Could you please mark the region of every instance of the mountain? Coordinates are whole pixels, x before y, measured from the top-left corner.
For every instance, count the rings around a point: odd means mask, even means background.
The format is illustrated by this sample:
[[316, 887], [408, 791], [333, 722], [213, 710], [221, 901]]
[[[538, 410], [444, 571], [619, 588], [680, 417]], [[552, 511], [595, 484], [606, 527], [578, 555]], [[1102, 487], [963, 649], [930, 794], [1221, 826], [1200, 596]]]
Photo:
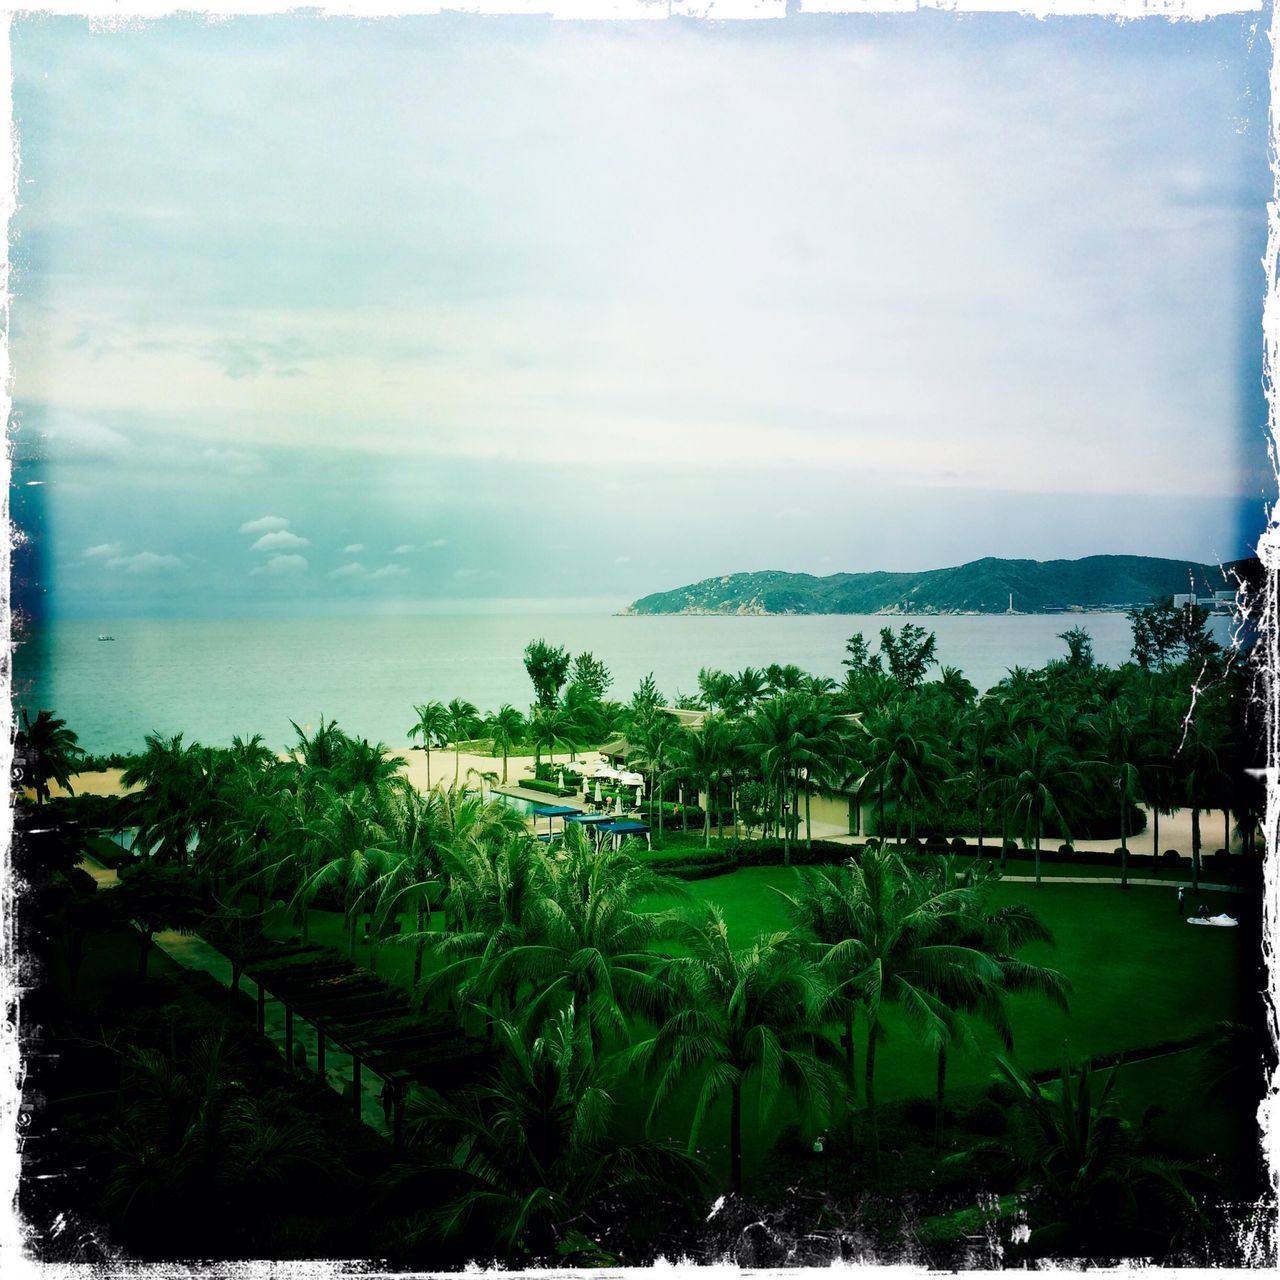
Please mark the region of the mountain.
[[646, 596], [621, 611], [628, 615], [694, 614], [740, 615], [815, 614], [1007, 613], [1012, 595], [1015, 613], [1059, 612], [1074, 609], [1114, 610], [1192, 591], [1201, 597], [1236, 587], [1235, 573], [1253, 582], [1257, 575], [1258, 561], [1239, 561], [1221, 566], [1149, 557], [1115, 555], [1043, 562], [988, 557], [956, 567], [916, 572], [841, 573], [824, 577], [779, 571], [737, 573]]

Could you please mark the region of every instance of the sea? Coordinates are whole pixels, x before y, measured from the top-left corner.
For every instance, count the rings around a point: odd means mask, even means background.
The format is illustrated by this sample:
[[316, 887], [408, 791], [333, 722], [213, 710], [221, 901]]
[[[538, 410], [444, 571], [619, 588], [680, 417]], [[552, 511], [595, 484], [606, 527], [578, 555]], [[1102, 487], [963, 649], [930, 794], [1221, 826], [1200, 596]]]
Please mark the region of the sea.
[[[589, 651], [608, 666], [614, 679], [609, 696], [625, 701], [649, 672], [666, 698], [697, 691], [697, 673], [702, 666], [734, 672], [792, 662], [810, 673], [841, 679], [845, 640], [860, 630], [873, 645], [882, 627], [898, 628], [911, 619], [852, 615], [733, 617], [727, 616], [515, 615], [243, 620], [65, 619], [42, 623], [14, 648], [12, 701], [32, 714], [48, 707], [77, 733], [82, 748], [98, 754], [141, 750], [146, 733], [175, 734], [213, 746], [256, 733], [277, 750], [294, 740], [291, 722], [313, 729], [324, 715], [352, 734], [404, 748], [416, 703], [462, 697], [486, 712], [508, 703], [525, 711], [533, 695], [521, 658], [527, 642], [539, 637], [577, 653]], [[1058, 634], [1078, 624], [1091, 632], [1098, 661], [1116, 665], [1130, 656], [1131, 628], [1123, 614], [939, 616], [913, 619], [936, 633], [938, 661], [960, 669], [982, 691], [994, 685], [1014, 666], [1037, 667], [1066, 652]], [[1218, 640], [1227, 641], [1231, 620], [1219, 616], [1210, 621]]]

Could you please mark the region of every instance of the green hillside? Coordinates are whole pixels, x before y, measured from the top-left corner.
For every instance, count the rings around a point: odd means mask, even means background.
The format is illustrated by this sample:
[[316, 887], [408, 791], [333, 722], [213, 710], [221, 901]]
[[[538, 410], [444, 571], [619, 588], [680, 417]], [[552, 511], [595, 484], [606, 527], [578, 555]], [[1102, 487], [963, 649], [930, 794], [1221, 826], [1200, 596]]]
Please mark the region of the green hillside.
[[996, 613], [1008, 611], [1011, 594], [1015, 612], [1054, 612], [1073, 608], [1116, 609], [1190, 591], [1202, 596], [1236, 586], [1230, 572], [1244, 570], [1256, 561], [1221, 566], [1149, 557], [1115, 555], [1043, 562], [989, 557], [955, 567], [918, 572], [841, 573], [823, 577], [775, 570], [733, 574], [642, 597], [623, 612], [630, 614], [726, 614], [730, 615], [795, 614]]

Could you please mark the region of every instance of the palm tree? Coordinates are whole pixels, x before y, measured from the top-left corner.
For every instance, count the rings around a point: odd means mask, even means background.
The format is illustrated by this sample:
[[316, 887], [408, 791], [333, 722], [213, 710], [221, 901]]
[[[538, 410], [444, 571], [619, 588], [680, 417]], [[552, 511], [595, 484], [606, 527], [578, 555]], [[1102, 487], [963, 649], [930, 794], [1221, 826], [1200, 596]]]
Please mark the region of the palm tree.
[[24, 708], [22, 715], [23, 727], [15, 737], [15, 759], [23, 763], [24, 780], [34, 789], [38, 806], [42, 806], [50, 794], [48, 783], [53, 780], [69, 793], [73, 793], [72, 778], [78, 769], [84, 753], [78, 745], [77, 735], [49, 710], [40, 710], [33, 722]]
[[630, 1016], [651, 1016], [659, 1010], [664, 990], [653, 974], [659, 959], [654, 948], [669, 928], [670, 916], [641, 910], [638, 899], [666, 888], [663, 879], [639, 866], [625, 851], [596, 850], [590, 834], [576, 827], [567, 832], [556, 859], [548, 859], [543, 890], [532, 910], [532, 925], [524, 939], [488, 956], [481, 968], [474, 988], [480, 997], [502, 991], [519, 1000], [524, 1026], [536, 1029], [554, 1014], [572, 1006], [588, 1030], [591, 1051], [598, 1053], [608, 1040], [625, 1037]]
[[414, 710], [417, 719], [408, 731], [409, 738], [421, 737], [426, 765], [426, 789], [431, 790], [430, 755], [433, 746], [442, 746], [447, 737], [449, 729], [449, 711], [440, 701], [433, 701], [415, 705]]
[[1112, 775], [1120, 810], [1121, 856], [1121, 888], [1128, 888], [1128, 815], [1130, 809], [1142, 795], [1143, 766], [1150, 754], [1150, 747], [1132, 727], [1130, 710], [1124, 702], [1111, 702], [1104, 715], [1093, 715], [1089, 723], [1102, 751], [1101, 768]]
[[341, 889], [349, 955], [355, 956], [358, 920], [364, 906], [367, 890], [381, 879], [388, 865], [387, 833], [379, 821], [372, 800], [360, 793], [348, 795], [333, 794], [317, 814], [305, 835], [306, 856], [311, 868], [302, 880], [294, 898], [294, 908], [306, 911], [319, 891], [330, 886]]
[[471, 738], [477, 729], [479, 718], [478, 710], [474, 704], [464, 699], [455, 698], [450, 701], [447, 708], [449, 737], [453, 744], [455, 752], [455, 771], [454, 788], [459, 785], [461, 743]]
[[[875, 1097], [876, 1049], [882, 1033], [882, 1008], [891, 1002], [901, 1009], [921, 1040], [935, 1053], [957, 1034], [956, 993], [1000, 982], [999, 966], [989, 955], [955, 942], [954, 923], [960, 913], [973, 910], [978, 895], [970, 887], [935, 884], [912, 872], [895, 851], [871, 847], [864, 849], [860, 860], [813, 878], [810, 892], [795, 900], [799, 918], [807, 924], [845, 935], [828, 945], [819, 963], [837, 996], [855, 996], [866, 1009], [867, 1035], [864, 1062], [864, 1089], [875, 1170], [879, 1171], [879, 1136]], [[843, 895], [846, 905], [838, 906], [831, 899]]]
[[408, 1188], [408, 1202], [425, 1203], [445, 1185], [448, 1197], [422, 1217], [420, 1230], [430, 1238], [466, 1236], [466, 1255], [513, 1264], [600, 1265], [618, 1261], [602, 1245], [609, 1222], [649, 1225], [699, 1200], [700, 1163], [670, 1143], [648, 1140], [622, 1145], [610, 1137], [613, 1077], [601, 1073], [583, 1023], [572, 1002], [533, 1037], [502, 1020], [494, 1028], [502, 1051], [498, 1069], [479, 1088], [450, 1100], [430, 1093], [414, 1107], [409, 1140], [432, 1154], [435, 1176], [417, 1196]]
[[946, 745], [942, 736], [921, 718], [914, 717], [900, 699], [869, 719], [869, 742], [864, 745], [864, 760], [868, 771], [858, 783], [859, 789], [869, 783], [877, 787], [879, 810], [878, 834], [884, 839], [884, 803], [887, 792], [895, 796], [895, 843], [902, 845], [902, 806], [908, 807], [910, 833], [914, 836], [917, 805], [935, 796], [947, 770], [947, 763], [942, 753]]
[[709, 847], [711, 807], [716, 798], [714, 790], [725, 774], [730, 743], [730, 732], [728, 724], [722, 716], [709, 715], [698, 728], [683, 730], [677, 740], [675, 759], [677, 763], [668, 776], [689, 779], [707, 795], [704, 810], [704, 847]]
[[749, 719], [745, 733], [744, 749], [759, 759], [763, 779], [775, 795], [777, 820], [783, 835], [785, 865], [790, 865], [791, 840], [800, 755], [804, 752], [805, 745], [801, 730], [801, 705], [795, 697], [779, 696], [759, 706]]
[[634, 753], [629, 763], [649, 774], [650, 794], [657, 808], [659, 842], [662, 838], [664, 813], [663, 798], [666, 776], [678, 748], [680, 728], [675, 716], [656, 708], [649, 713], [637, 719], [631, 730], [629, 741]]
[[[972, 867], [959, 878], [952, 859], [945, 859], [934, 875], [934, 885], [943, 890], [962, 884], [975, 892], [962, 902], [960, 911], [946, 918], [950, 944], [994, 959], [999, 973], [994, 978], [982, 964], [956, 962], [946, 984], [945, 997], [952, 1010], [977, 1015], [995, 1030], [1007, 1052], [1013, 1052], [1014, 1039], [1008, 1004], [1008, 995], [1036, 995], [1050, 1000], [1065, 1012], [1069, 1012], [1070, 982], [1058, 971], [1019, 959], [1016, 953], [1032, 943], [1053, 944], [1053, 934], [1040, 918], [1024, 904], [1011, 904], [991, 911], [986, 897], [998, 876], [987, 876], [979, 867]], [[948, 1038], [938, 1044], [934, 1147], [941, 1147], [945, 1105]]]
[[202, 763], [202, 749], [195, 744], [188, 748], [183, 746], [182, 733], [165, 739], [154, 733], [145, 737], [145, 752], [121, 773], [124, 787], [141, 787], [140, 791], [129, 799], [128, 808], [137, 831], [134, 845], [159, 862], [187, 863], [189, 848], [199, 829], [209, 795]]
[[502, 757], [502, 784], [508, 783], [508, 761], [509, 755], [523, 739], [527, 725], [521, 713], [509, 704], [505, 704], [489, 719], [488, 728], [492, 736], [493, 750], [500, 752]]
[[1065, 841], [1071, 839], [1062, 807], [1071, 791], [1082, 783], [1082, 776], [1066, 750], [1041, 730], [1032, 727], [998, 754], [1006, 789], [1006, 805], [1012, 817], [1024, 816], [1023, 847], [1035, 847], [1035, 883], [1041, 885], [1040, 847], [1046, 819], [1056, 819]]
[[1086, 1062], [1072, 1082], [1071, 1066], [1065, 1058], [1056, 1088], [1044, 1089], [1003, 1056], [995, 1061], [1031, 1122], [1028, 1179], [1036, 1189], [1036, 1206], [1042, 1219], [1033, 1230], [1032, 1241], [1042, 1248], [1088, 1255], [1114, 1255], [1132, 1250], [1136, 1234], [1146, 1236], [1139, 1251], [1171, 1247], [1168, 1233], [1189, 1220], [1203, 1222], [1203, 1216], [1184, 1180], [1192, 1166], [1142, 1155], [1134, 1128], [1118, 1116], [1114, 1088], [1119, 1067], [1112, 1067], [1095, 1099], [1092, 1075]]
[[649, 1117], [650, 1124], [682, 1080], [696, 1072], [703, 1076], [689, 1135], [689, 1151], [694, 1151], [711, 1106], [727, 1092], [730, 1099], [730, 1159], [732, 1190], [740, 1195], [743, 1188], [742, 1131], [743, 1089], [750, 1080], [758, 1081], [760, 1118], [765, 1121], [785, 1089], [801, 1107], [821, 1117], [829, 1106], [832, 1078], [829, 1063], [835, 1052], [818, 1030], [828, 993], [817, 971], [782, 933], [759, 937], [749, 949], [733, 951], [723, 914], [713, 905], [701, 928], [687, 926], [680, 939], [689, 954], [670, 958], [659, 972], [659, 980], [671, 988], [674, 1008], [652, 1037], [635, 1045], [625, 1059], [659, 1076]]

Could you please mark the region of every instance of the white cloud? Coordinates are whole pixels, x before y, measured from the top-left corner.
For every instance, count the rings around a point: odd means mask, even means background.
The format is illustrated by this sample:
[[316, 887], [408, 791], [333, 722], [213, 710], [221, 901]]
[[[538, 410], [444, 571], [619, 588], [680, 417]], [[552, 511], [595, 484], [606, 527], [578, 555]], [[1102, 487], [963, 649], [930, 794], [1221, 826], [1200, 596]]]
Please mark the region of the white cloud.
[[391, 551], [391, 555], [404, 555], [414, 550], [413, 544], [400, 544]]
[[437, 538], [430, 541], [427, 545], [430, 548], [436, 549], [445, 547], [449, 545], [448, 540], [443, 538]]
[[160, 554], [149, 551], [144, 551], [128, 556], [115, 556], [106, 561], [106, 568], [120, 570], [129, 574], [144, 574], [173, 571], [183, 567], [183, 563], [178, 557], [171, 554]]
[[356, 543], [352, 543], [343, 548], [344, 554], [353, 554], [361, 552], [364, 550], [364, 544]]
[[277, 576], [305, 572], [309, 566], [308, 561], [303, 556], [294, 554], [272, 556], [265, 564], [250, 571], [250, 576], [255, 576], [263, 573]]
[[332, 578], [355, 577], [364, 575], [366, 571], [363, 565], [358, 562], [350, 562], [330, 571], [328, 576]]
[[125, 549], [122, 543], [105, 543], [89, 547], [82, 554], [87, 558], [96, 559], [112, 557], [120, 557]]
[[266, 533], [253, 544], [251, 549], [255, 551], [277, 551], [287, 549], [293, 549], [309, 545], [309, 540], [284, 530], [278, 530], [273, 532]]
[[387, 564], [375, 571], [372, 575], [373, 578], [385, 578], [397, 576], [408, 576], [409, 570], [403, 566], [398, 564]]
[[284, 529], [290, 522], [287, 518], [276, 516], [268, 515], [243, 523], [239, 529], [239, 533], [260, 533]]
[[207, 447], [200, 455], [203, 459], [236, 475], [247, 475], [258, 474], [265, 470], [265, 463], [259, 455], [248, 450]]
[[457, 579], [466, 579], [478, 576], [480, 570], [473, 568], [459, 568], [454, 571], [453, 577]]
[[619, 564], [626, 564], [631, 562], [631, 557], [624, 555], [620, 555], [615, 558], [614, 563]]

